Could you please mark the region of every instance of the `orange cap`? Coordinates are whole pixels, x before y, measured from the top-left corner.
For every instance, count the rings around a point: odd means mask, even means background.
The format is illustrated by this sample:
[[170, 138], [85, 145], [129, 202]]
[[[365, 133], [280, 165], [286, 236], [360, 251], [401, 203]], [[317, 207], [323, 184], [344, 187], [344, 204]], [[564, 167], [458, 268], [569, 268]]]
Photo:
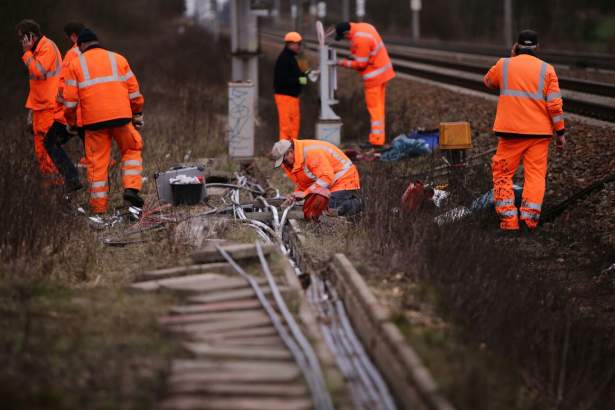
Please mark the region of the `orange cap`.
[[287, 42], [297, 42], [297, 43], [302, 41], [302, 36], [297, 32], [288, 32], [284, 37], [284, 41]]

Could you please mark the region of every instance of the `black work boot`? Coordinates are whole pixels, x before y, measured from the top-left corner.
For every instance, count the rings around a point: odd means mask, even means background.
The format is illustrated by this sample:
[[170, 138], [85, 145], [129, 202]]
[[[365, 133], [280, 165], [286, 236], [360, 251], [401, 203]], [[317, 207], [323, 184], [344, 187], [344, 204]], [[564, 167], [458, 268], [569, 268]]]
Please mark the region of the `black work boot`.
[[70, 180], [67, 180], [65, 184], [65, 191], [68, 195], [68, 193], [72, 193], [80, 190], [83, 189], [83, 186], [79, 180], [80, 179], [74, 179]]
[[535, 229], [529, 227], [525, 222], [526, 221], [521, 220], [520, 223], [520, 236], [525, 237], [530, 237], [534, 235]]
[[144, 200], [138, 195], [139, 191], [135, 189], [130, 188], [126, 189], [125, 188], [123, 195], [123, 199], [128, 202], [133, 206], [140, 208], [142, 208], [144, 204]]

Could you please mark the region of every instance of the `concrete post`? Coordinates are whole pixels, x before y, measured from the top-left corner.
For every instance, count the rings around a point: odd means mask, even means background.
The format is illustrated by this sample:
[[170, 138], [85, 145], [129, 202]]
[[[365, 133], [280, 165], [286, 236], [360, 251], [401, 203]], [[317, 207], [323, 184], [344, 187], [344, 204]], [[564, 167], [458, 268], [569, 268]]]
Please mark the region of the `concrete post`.
[[[255, 93], [258, 97], [258, 54], [259, 50], [258, 37], [258, 28], [257, 17], [251, 12], [250, 5], [250, 0], [231, 0], [231, 43], [232, 65], [231, 79], [233, 82], [250, 81], [254, 84], [255, 89]], [[255, 98], [255, 108], [254, 112], [257, 113], [257, 102], [258, 98]]]
[[229, 154], [233, 157], [250, 157], [254, 155], [254, 125], [258, 110], [258, 55], [259, 49], [257, 16], [251, 11], [250, 0], [231, 0], [231, 50], [232, 58], [231, 81], [229, 85]]
[[271, 15], [273, 18], [275, 23], [279, 23], [280, 19], [280, 14], [281, 10], [280, 5], [280, 0], [274, 0], [273, 5], [272, 12], [271, 10]]
[[350, 21], [350, 0], [343, 0], [342, 5], [342, 20], [343, 22], [347, 22]]
[[291, 8], [290, 12], [292, 23], [293, 31], [298, 31], [298, 25], [299, 5], [299, 1], [297, 0], [291, 0]]
[[512, 18], [513, 20], [512, 0], [504, 0], [504, 25], [503, 23], [504, 31], [504, 36], [505, 46], [509, 47], [513, 45]]

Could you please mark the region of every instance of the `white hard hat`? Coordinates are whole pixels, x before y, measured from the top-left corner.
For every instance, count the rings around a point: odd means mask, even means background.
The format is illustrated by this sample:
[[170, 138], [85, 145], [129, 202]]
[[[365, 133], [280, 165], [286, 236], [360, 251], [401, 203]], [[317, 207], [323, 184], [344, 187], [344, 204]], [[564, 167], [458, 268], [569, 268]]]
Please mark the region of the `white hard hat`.
[[283, 139], [275, 143], [273, 147], [271, 152], [271, 156], [275, 161], [274, 168], [280, 167], [284, 159], [285, 155], [292, 146], [291, 141]]

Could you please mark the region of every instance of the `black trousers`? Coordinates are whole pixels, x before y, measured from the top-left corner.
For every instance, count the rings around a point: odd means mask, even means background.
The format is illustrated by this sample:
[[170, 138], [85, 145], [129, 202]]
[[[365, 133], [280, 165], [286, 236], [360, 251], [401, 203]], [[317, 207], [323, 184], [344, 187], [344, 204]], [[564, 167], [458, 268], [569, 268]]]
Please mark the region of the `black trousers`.
[[75, 184], [79, 182], [79, 177], [77, 169], [62, 147], [71, 137], [67, 131], [65, 125], [59, 122], [55, 121], [54, 122], [46, 134], [44, 144], [45, 148], [62, 176], [64, 177], [65, 183]]

